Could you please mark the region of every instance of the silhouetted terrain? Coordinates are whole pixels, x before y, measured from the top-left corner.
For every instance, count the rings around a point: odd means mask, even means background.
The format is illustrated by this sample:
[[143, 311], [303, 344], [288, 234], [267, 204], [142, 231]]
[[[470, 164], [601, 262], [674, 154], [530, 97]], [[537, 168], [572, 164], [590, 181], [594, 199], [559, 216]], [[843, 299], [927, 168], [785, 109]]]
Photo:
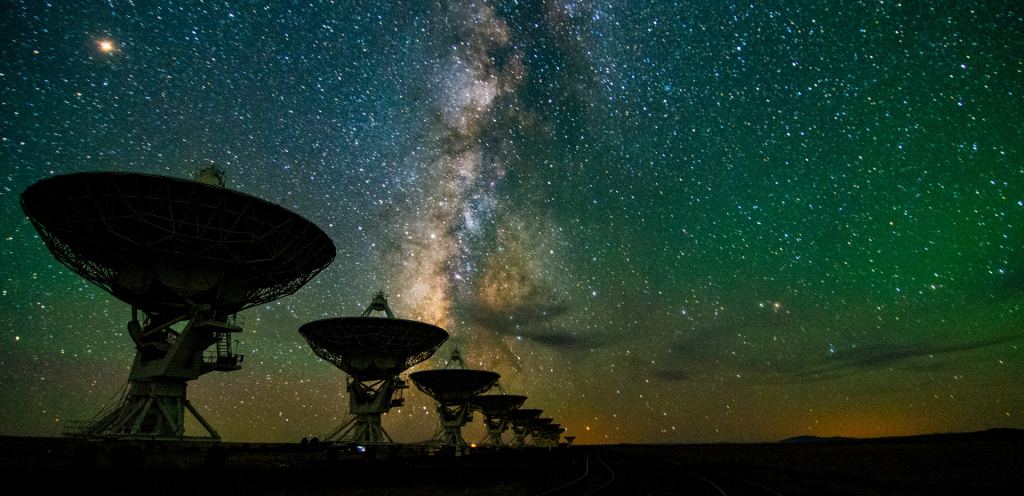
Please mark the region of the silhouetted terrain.
[[424, 448], [404, 447], [395, 452], [361, 453], [315, 445], [225, 443], [217, 447], [205, 442], [91, 443], [59, 438], [1, 438], [0, 466], [6, 479], [5, 494], [50, 494], [61, 490], [75, 494], [256, 494], [373, 495], [486, 494], [490, 496], [525, 494], [604, 494], [851, 495], [1007, 495], [1024, 487], [1024, 430], [997, 429], [983, 432], [866, 440], [801, 438], [763, 444], [646, 445], [580, 446], [495, 452], [479, 451], [464, 457], [428, 453]]
[[780, 443], [796, 444], [803, 443], [825, 444], [846, 443], [880, 443], [887, 444], [900, 443], [933, 442], [978, 441], [990, 440], [995, 441], [1003, 441], [1016, 440], [1024, 443], [1024, 430], [1004, 428], [994, 428], [983, 431], [963, 433], [939, 433], [907, 436], [872, 438], [832, 437], [804, 436], [798, 436], [781, 440]]

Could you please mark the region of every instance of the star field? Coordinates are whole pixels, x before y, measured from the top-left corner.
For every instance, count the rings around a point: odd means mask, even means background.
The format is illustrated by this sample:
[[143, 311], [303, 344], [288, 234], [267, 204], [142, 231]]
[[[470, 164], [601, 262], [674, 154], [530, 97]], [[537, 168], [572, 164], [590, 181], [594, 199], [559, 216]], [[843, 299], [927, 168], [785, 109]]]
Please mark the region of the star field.
[[[544, 409], [583, 443], [761, 441], [800, 435], [874, 436], [1024, 426], [1024, 8], [1014, 2], [979, 2], [964, 5], [878, 1], [807, 2], [789, 6], [710, 2], [416, 2], [396, 7], [387, 2], [178, 2], [12, 2], [7, 4], [0, 76], [0, 424], [4, 435], [59, 435], [66, 421], [89, 418], [117, 396], [126, 381], [134, 349], [126, 330], [129, 307], [55, 262], [19, 207], [19, 194], [31, 184], [49, 175], [88, 171], [127, 171], [185, 177], [210, 161], [227, 170], [227, 187], [280, 204], [320, 225], [339, 248], [335, 262], [296, 294], [241, 313], [243, 370], [205, 376], [189, 385], [189, 398], [228, 441], [292, 441], [329, 432], [344, 416], [344, 373], [315, 357], [296, 330], [307, 321], [362, 312], [375, 290], [386, 290], [396, 315], [443, 325], [453, 337], [420, 370], [443, 365], [454, 344], [472, 366], [499, 371], [505, 391], [528, 396], [525, 407]], [[410, 389], [405, 406], [384, 416], [384, 427], [399, 441], [423, 441], [438, 420], [428, 397]], [[479, 419], [467, 427], [467, 441], [484, 437]]]

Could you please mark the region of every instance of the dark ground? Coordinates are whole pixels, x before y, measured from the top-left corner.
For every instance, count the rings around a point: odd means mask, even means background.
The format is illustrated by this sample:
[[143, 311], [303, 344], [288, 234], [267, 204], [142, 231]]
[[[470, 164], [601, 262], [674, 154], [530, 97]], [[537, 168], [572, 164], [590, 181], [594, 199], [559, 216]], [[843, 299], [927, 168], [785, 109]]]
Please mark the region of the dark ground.
[[531, 449], [495, 453], [478, 451], [469, 456], [431, 455], [412, 447], [390, 454], [357, 454], [315, 446], [223, 443], [218, 449], [205, 442], [91, 443], [59, 438], [0, 438], [0, 468], [6, 494], [195, 494], [382, 495], [483, 494], [494, 496], [526, 494], [729, 495], [1010, 495], [1024, 492], [1024, 436], [1020, 430], [990, 433], [865, 441], [821, 441], [785, 444], [651, 445], [576, 446], [551, 450]]

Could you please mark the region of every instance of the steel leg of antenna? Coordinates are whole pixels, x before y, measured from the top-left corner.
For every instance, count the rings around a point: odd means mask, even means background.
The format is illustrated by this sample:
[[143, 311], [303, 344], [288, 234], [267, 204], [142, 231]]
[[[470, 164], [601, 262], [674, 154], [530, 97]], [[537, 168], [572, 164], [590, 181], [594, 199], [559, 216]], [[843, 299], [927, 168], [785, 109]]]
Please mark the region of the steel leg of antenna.
[[379, 426], [379, 430], [380, 432], [387, 441], [389, 443], [394, 443], [393, 439], [387, 433], [381, 426]]
[[444, 427], [439, 440], [441, 444], [446, 446], [461, 447], [468, 445], [461, 434], [461, 426], [444, 426]]
[[[183, 432], [183, 420], [180, 414], [176, 419], [174, 416], [168, 409], [166, 403], [168, 402], [161, 399], [157, 401], [158, 409], [166, 423], [166, 427], [165, 431], [173, 431], [171, 435], [178, 437], [182, 436]], [[175, 398], [170, 400], [174, 404], [176, 411], [180, 411], [181, 398]]]
[[363, 414], [351, 414], [346, 420], [325, 439], [329, 441], [352, 442], [363, 444], [378, 444], [393, 443], [392, 438], [383, 430], [379, 416]]
[[512, 447], [519, 448], [525, 447], [525, 432], [521, 429], [514, 427], [513, 428], [514, 437], [511, 443], [510, 443]]
[[462, 405], [454, 407], [449, 407], [439, 404], [437, 410], [439, 414], [439, 422], [440, 428], [437, 439], [439, 443], [444, 446], [451, 446], [460, 449], [468, 445], [461, 434], [461, 427], [467, 423], [471, 411], [468, 405]]
[[205, 419], [194, 407], [189, 400], [185, 399], [184, 402], [184, 406], [208, 432], [212, 438], [219, 440], [221, 438], [219, 434]]
[[128, 397], [109, 415], [92, 424], [86, 430], [88, 436], [114, 436], [137, 435], [141, 429], [142, 424], [151, 409], [155, 398], [149, 397]]
[[149, 396], [141, 409], [141, 413], [137, 414], [134, 422], [130, 431], [130, 434], [135, 435], [139, 433], [142, 423], [149, 411], [152, 406], [153, 398]]
[[373, 424], [367, 421], [367, 420], [363, 415], [355, 414], [355, 422], [353, 425], [349, 436], [345, 437], [347, 440], [363, 444], [367, 444], [376, 442], [374, 428]]
[[389, 411], [394, 403], [395, 393], [405, 387], [403, 382], [396, 375], [382, 380], [368, 381], [360, 381], [353, 378], [348, 378], [346, 387], [349, 394], [349, 406], [348, 410], [350, 417], [329, 436], [328, 440], [366, 444], [386, 444], [394, 442], [382, 427], [381, 416]]
[[350, 415], [334, 430], [325, 437], [325, 441], [334, 441], [339, 440], [345, 436], [354, 426], [357, 419], [356, 415]]
[[485, 417], [484, 422], [486, 429], [486, 435], [480, 444], [498, 448], [505, 446], [502, 437], [502, 433], [506, 430], [508, 425], [503, 417]]
[[501, 431], [488, 429], [488, 433], [484, 440], [481, 444], [486, 444], [492, 447], [498, 448], [503, 446], [503, 442], [501, 436]]
[[99, 437], [180, 438], [184, 435], [184, 420], [186, 408], [215, 439], [220, 439], [219, 435], [188, 401], [186, 397], [186, 381], [174, 377], [174, 379], [154, 379], [133, 381], [128, 394], [114, 410], [85, 429], [86, 435]]
[[136, 414], [145, 407], [145, 403], [133, 403], [121, 402], [109, 416], [102, 419], [87, 428], [89, 436], [100, 435], [105, 432], [118, 432], [123, 431], [125, 424], [130, 420], [136, 418]]
[[94, 422], [84, 424], [77, 432], [73, 431], [70, 435], [75, 436], [93, 436], [97, 430], [103, 429], [110, 425], [120, 417], [120, 411], [115, 408], [115, 409], [106, 413]]
[[[190, 412], [214, 440], [220, 440], [219, 434], [198, 412], [187, 399], [187, 383], [213, 370], [237, 370], [237, 361], [233, 367], [220, 368], [220, 360], [215, 363], [203, 359], [202, 352], [215, 343], [220, 336], [227, 332], [238, 332], [240, 328], [225, 324], [206, 307], [196, 307], [183, 314], [170, 318], [159, 318], [159, 323], [145, 330], [141, 329], [138, 320], [138, 309], [133, 308], [133, 319], [129, 327], [139, 348], [129, 376], [128, 389], [114, 408], [100, 415], [82, 429], [68, 429], [65, 435], [96, 437], [161, 439], [179, 439], [184, 436], [186, 411]], [[154, 333], [164, 337], [164, 330], [176, 337], [172, 342], [164, 343], [170, 346], [161, 357], [140, 350], [153, 344]], [[179, 332], [169, 329], [171, 325], [188, 319], [188, 324]]]
[[368, 444], [382, 444], [391, 442], [390, 438], [383, 429], [381, 425], [379, 416], [368, 414], [358, 415], [358, 426], [357, 431], [353, 437], [356, 441]]

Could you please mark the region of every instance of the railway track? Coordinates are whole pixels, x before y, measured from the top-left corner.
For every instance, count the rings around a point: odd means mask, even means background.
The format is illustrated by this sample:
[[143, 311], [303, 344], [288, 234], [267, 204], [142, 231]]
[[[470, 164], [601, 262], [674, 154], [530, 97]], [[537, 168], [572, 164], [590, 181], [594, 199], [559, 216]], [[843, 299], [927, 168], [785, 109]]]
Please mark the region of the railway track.
[[601, 494], [614, 494], [610, 492], [606, 492], [616, 480], [616, 472], [601, 457], [599, 453], [595, 451], [586, 455], [583, 473], [579, 477], [564, 484], [538, 494], [538, 496], [587, 496]]
[[690, 473], [689, 476], [701, 481], [714, 490], [710, 494], [722, 496], [784, 496], [777, 491], [762, 484], [729, 474], [719, 473], [708, 474], [694, 473]]

